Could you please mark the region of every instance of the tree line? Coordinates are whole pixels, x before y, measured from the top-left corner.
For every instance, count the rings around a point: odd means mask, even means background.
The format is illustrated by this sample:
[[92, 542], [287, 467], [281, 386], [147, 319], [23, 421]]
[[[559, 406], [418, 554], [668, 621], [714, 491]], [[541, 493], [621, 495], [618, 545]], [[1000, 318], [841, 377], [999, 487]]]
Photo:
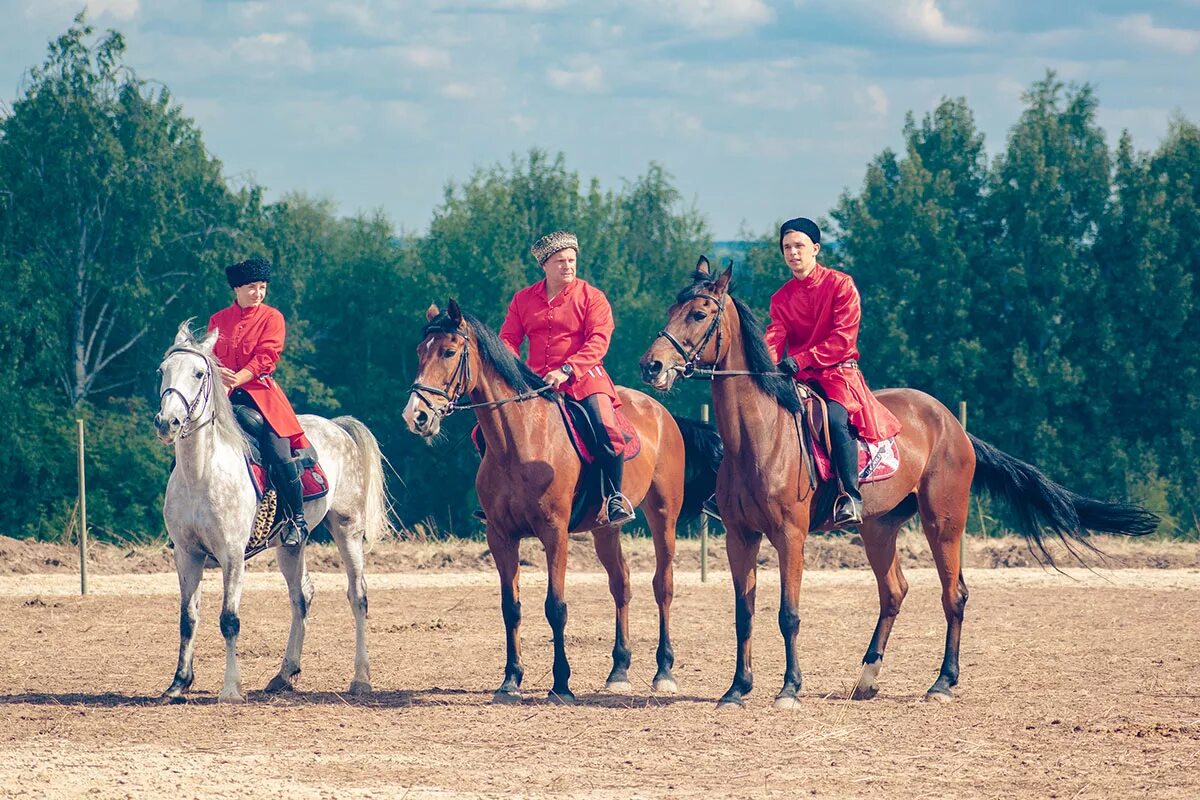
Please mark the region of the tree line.
[[[582, 179], [562, 155], [533, 150], [448, 183], [425, 233], [403, 236], [381, 211], [341, 217], [332, 201], [295, 192], [268, 204], [261, 186], [231, 181], [169, 89], [141, 78], [126, 62], [120, 32], [97, 34], [82, 16], [52, 43], [0, 120], [0, 265], [9, 290], [0, 295], [0, 413], [5, 422], [0, 464], [9, 491], [0, 507], [0, 533], [54, 539], [70, 527], [75, 501], [74, 419], [82, 416], [88, 427], [89, 520], [104, 539], [138, 542], [162, 536], [161, 497], [172, 452], [155, 441], [150, 421], [158, 402], [154, 369], [180, 321], [195, 316], [197, 327], [231, 300], [222, 267], [252, 254], [266, 255], [276, 267], [268, 298], [289, 320], [288, 344], [277, 375], [299, 412], [357, 415], [374, 431], [395, 471], [391, 486], [399, 520], [416, 535], [477, 535], [469, 414], [448, 419], [446, 440], [431, 449], [406, 432], [401, 419], [426, 306], [450, 297], [497, 327], [513, 292], [540, 277], [527, 246], [542, 232], [568, 227], [581, 238], [581, 275], [607, 292], [619, 327], [606, 363], [619, 383], [638, 387], [637, 363], [700, 252], [714, 253], [707, 221], [659, 164], [612, 190]], [[1200, 420], [1200, 127], [1179, 117], [1153, 152], [1137, 151], [1127, 133], [1111, 151], [1098, 124], [1095, 91], [1048, 75], [1028, 88], [1022, 112], [997, 155], [990, 159], [965, 98], [948, 99], [919, 119], [909, 114], [900, 151], [885, 150], [870, 161], [864, 181], [823, 215], [824, 261], [853, 274], [863, 297], [862, 366], [872, 387], [911, 385], [954, 407], [967, 400], [972, 431], [1083, 493], [1133, 499], [1164, 515], [1168, 534], [1200, 536], [1200, 467], [1193, 455]], [[764, 223], [735, 254], [736, 291], [764, 313], [770, 295], [786, 278], [773, 225]], [[675, 412], [695, 416], [708, 387], [689, 385], [665, 400]], [[820, 211], [788, 208], [779, 217]]]

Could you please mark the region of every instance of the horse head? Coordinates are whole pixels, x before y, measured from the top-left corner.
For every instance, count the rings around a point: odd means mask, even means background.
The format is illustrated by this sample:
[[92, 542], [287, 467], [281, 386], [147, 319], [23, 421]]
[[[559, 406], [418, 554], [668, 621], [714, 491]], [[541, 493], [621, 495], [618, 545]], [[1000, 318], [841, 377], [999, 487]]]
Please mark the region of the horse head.
[[692, 283], [680, 293], [668, 312], [667, 323], [640, 360], [642, 379], [659, 391], [668, 391], [679, 376], [688, 377], [700, 366], [714, 366], [725, 355], [721, 346], [731, 338], [725, 328], [731, 319], [724, 313], [728, 300], [728, 290], [732, 275], [732, 263], [716, 278], [712, 279], [708, 258], [701, 256], [692, 275]]
[[190, 331], [190, 319], [180, 325], [173, 344], [167, 351], [157, 371], [160, 378], [160, 409], [153, 419], [157, 435], [163, 443], [172, 444], [181, 436], [185, 437], [207, 418], [213, 418], [209, 407], [217, 377], [212, 368], [211, 355], [218, 336], [215, 330], [201, 340], [194, 339]]
[[418, 369], [403, 416], [410, 431], [429, 440], [439, 433], [442, 418], [452, 413], [456, 402], [475, 388], [475, 378], [479, 373], [478, 355], [472, 349], [473, 334], [470, 324], [464, 320], [463, 313], [454, 299], [450, 299], [444, 313], [434, 304], [426, 312], [427, 323], [423, 331], [423, 338], [417, 349]]

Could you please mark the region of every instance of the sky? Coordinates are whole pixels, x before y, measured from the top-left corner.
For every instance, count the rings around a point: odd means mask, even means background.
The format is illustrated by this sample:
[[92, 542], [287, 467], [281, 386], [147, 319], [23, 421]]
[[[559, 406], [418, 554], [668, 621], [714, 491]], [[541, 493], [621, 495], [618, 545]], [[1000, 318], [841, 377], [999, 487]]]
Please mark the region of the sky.
[[1066, 82], [1091, 83], [1099, 99], [1099, 120], [1112, 143], [1127, 128], [1139, 150], [1155, 148], [1176, 114], [1200, 123], [1200, 0], [1056, 2], [1044, 0], [601, 0], [327, 0], [0, 0], [0, 101], [8, 104], [19, 95], [27, 68], [44, 60], [47, 41], [64, 31], [85, 4], [97, 29], [119, 29], [127, 38], [126, 62], [143, 78], [164, 83], [202, 130], [206, 144], [233, 181], [263, 184], [272, 200], [292, 190], [332, 198], [343, 215], [382, 209], [402, 232], [422, 233], [448, 184], [535, 147], [565, 154], [568, 168], [615, 190], [657, 161], [670, 173], [683, 196], [705, 216], [717, 240], [764, 234], [785, 217], [825, 215], [844, 190], [858, 191], [868, 162], [886, 147], [901, 148], [905, 114], [930, 112], [943, 97], [966, 97], [993, 157], [1021, 112], [1022, 92], [1052, 68]]

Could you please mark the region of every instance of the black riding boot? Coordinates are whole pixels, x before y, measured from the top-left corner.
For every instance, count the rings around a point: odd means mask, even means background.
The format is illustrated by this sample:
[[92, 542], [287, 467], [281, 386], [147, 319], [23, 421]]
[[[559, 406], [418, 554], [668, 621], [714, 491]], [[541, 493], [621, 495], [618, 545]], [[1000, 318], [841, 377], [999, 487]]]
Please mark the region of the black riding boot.
[[308, 538], [308, 530], [303, 510], [303, 489], [300, 478], [303, 472], [300, 460], [295, 458], [275, 464], [272, 468], [272, 483], [276, 491], [284, 516], [281, 543], [289, 548], [298, 546]]
[[600, 456], [600, 466], [602, 473], [605, 512], [607, 516], [608, 524], [620, 524], [635, 518], [632, 505], [622, 492], [623, 467], [624, 461], [623, 455], [610, 456], [606, 453]]
[[855, 525], [862, 523], [862, 499], [859, 486], [858, 465], [858, 444], [848, 430], [839, 430], [835, 425], [831, 430], [832, 457], [842, 488], [842, 493], [835, 502], [833, 521], [834, 526]]

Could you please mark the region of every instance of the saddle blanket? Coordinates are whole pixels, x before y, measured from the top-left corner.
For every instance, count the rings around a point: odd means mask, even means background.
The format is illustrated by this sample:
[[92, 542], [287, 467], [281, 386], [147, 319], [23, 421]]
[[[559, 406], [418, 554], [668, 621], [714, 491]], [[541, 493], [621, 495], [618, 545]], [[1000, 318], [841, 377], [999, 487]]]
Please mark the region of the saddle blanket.
[[[899, 469], [899, 455], [894, 436], [881, 442], [871, 443], [859, 439], [859, 483], [867, 483], [879, 481], [892, 477]], [[834, 472], [831, 462], [822, 445], [818, 442], [814, 449], [814, 455], [820, 480], [825, 481], [831, 478]]]
[[[322, 497], [328, 493], [327, 478], [319, 462], [316, 462], [315, 455], [304, 460], [305, 468], [301, 476], [301, 482], [303, 490], [303, 500], [308, 501]], [[269, 484], [265, 468], [261, 464], [248, 460], [246, 464], [256, 491], [257, 498], [261, 500]], [[292, 454], [297, 457], [303, 457], [304, 450]]]

